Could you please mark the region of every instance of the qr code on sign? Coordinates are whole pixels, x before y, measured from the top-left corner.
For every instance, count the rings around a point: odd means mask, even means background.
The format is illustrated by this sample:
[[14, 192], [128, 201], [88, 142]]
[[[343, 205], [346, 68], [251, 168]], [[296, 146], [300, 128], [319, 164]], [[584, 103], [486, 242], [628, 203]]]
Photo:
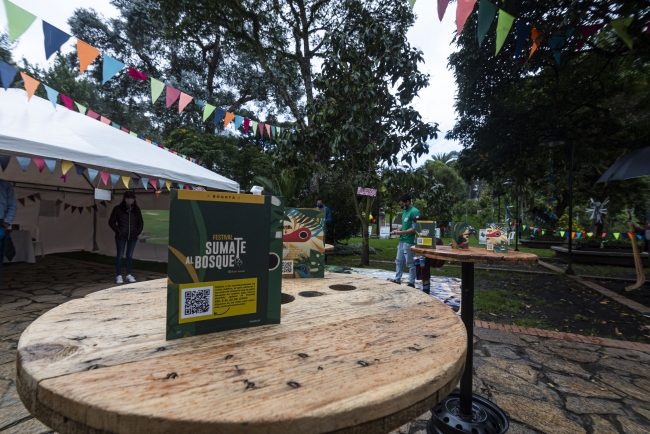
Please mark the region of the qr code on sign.
[[181, 318], [190, 318], [200, 316], [210, 315], [213, 310], [213, 287], [208, 287], [182, 289], [182, 295]]
[[282, 274], [293, 274], [293, 260], [289, 260], [287, 261], [283, 261], [282, 266]]

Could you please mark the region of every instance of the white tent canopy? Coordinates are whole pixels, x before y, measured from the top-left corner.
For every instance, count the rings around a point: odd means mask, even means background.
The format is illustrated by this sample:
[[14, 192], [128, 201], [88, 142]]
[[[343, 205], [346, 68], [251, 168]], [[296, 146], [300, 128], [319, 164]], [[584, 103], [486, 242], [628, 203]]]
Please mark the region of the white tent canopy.
[[[50, 102], [35, 96], [28, 102], [26, 92], [18, 89], [0, 90], [0, 153], [30, 157], [37, 157], [71, 161], [87, 168], [133, 178], [152, 178], [226, 191], [238, 191], [239, 185], [235, 182], [171, 153], [101, 122], [59, 105], [55, 110]], [[77, 176], [74, 167], [68, 172], [65, 184], [61, 178], [62, 173], [59, 163], [53, 175], [46, 167], [40, 174], [34, 164], [24, 174], [19, 165], [13, 162], [1, 177], [10, 181], [87, 190], [92, 191], [93, 187], [106, 188], [98, 175], [91, 185], [85, 176]]]

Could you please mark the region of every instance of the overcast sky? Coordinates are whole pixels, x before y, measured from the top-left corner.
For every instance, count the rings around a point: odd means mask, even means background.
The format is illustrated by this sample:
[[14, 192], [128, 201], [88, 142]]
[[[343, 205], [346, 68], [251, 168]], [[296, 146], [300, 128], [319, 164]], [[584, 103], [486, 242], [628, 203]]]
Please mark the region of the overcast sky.
[[[447, 68], [447, 59], [455, 47], [450, 45], [455, 29], [455, 13], [456, 3], [450, 4], [442, 23], [437, 16], [437, 2], [429, 0], [417, 0], [414, 9], [417, 17], [415, 25], [409, 33], [410, 43], [424, 52], [425, 63], [420, 69], [430, 75], [430, 87], [420, 92], [419, 99], [414, 102], [426, 122], [439, 122], [441, 131], [439, 138], [430, 144], [430, 154], [460, 150], [460, 146], [455, 143], [444, 139], [445, 133], [454, 126], [455, 115], [453, 106], [456, 87], [452, 73]], [[67, 21], [76, 8], [93, 8], [106, 17], [114, 17], [118, 15], [117, 10], [106, 0], [11, 0], [11, 1], [58, 28], [70, 33]], [[13, 51], [14, 59], [18, 60], [24, 56], [31, 63], [47, 67], [43, 45], [42, 23], [37, 19], [28, 30], [19, 38], [17, 46]], [[7, 29], [6, 17], [4, 7], [0, 7], [0, 28]], [[73, 50], [76, 42], [72, 41], [64, 46], [64, 52]]]

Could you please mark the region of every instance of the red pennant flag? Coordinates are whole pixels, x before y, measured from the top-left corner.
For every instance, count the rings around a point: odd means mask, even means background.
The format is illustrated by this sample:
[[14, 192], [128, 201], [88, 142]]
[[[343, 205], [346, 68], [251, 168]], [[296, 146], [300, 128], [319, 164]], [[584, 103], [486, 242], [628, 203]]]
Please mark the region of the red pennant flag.
[[121, 131], [122, 131], [128, 134], [129, 132], [129, 130], [124, 127], [121, 127]]
[[260, 137], [263, 138], [264, 134], [264, 124], [259, 122], [258, 127], [260, 133]]
[[270, 138], [271, 136], [271, 132], [270, 127], [271, 129], [270, 125], [266, 124], [265, 123], [265, 127], [267, 132], [267, 136]]
[[111, 124], [111, 121], [103, 116], [102, 115], [100, 120], [101, 122], [106, 124], [109, 125]]
[[59, 96], [60, 96], [62, 101], [66, 107], [70, 110], [73, 110], [73, 103], [74, 101], [70, 98], [60, 93]]
[[244, 120], [244, 133], [246, 134], [248, 131], [250, 123], [250, 119], [246, 118]]
[[100, 172], [100, 176], [105, 186], [106, 185], [107, 185], [110, 174], [106, 172]]
[[86, 114], [88, 116], [94, 119], [98, 119], [100, 116], [101, 115], [89, 109]]
[[181, 92], [180, 97], [178, 109], [178, 112], [181, 113], [184, 109], [193, 99], [193, 97], [184, 93]]
[[73, 210], [70, 212], [74, 213], [75, 212], [77, 208], [76, 206], [72, 206], [71, 209]]
[[24, 207], [25, 203], [25, 198], [20, 198], [16, 200], [18, 200], [18, 202], [20, 202]]
[[32, 158], [32, 159], [37, 166], [39, 170], [39, 173], [42, 173], [43, 170], [46, 166], [44, 159], [40, 158]]
[[594, 34], [599, 30], [604, 27], [605, 23], [600, 23], [602, 24], [597, 24], [585, 26], [580, 26], [579, 30], [582, 35], [582, 37], [578, 43], [576, 48], [578, 52], [582, 49], [585, 40]]
[[64, 206], [64, 211], [68, 209], [70, 206], [69, 204], [65, 203]]
[[136, 79], [143, 81], [147, 80], [147, 75], [129, 66], [129, 70], [128, 75], [133, 78]]
[[180, 90], [178, 90], [170, 86], [166, 86], [166, 107], [169, 108], [179, 97], [181, 93]]

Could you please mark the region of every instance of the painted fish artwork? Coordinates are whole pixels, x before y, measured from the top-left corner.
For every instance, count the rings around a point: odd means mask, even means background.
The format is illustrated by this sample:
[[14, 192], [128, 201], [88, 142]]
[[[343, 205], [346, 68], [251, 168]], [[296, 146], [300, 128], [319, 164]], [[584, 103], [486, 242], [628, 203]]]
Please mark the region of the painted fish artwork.
[[463, 222], [452, 222], [450, 225], [451, 229], [452, 247], [454, 249], [469, 249], [469, 238], [470, 232], [468, 224]]
[[499, 253], [503, 253], [508, 252], [508, 236], [506, 232], [502, 227], [495, 225], [491, 225], [491, 227], [486, 230], [486, 236], [487, 250], [494, 251]]
[[324, 262], [325, 256], [324, 231], [325, 211], [311, 208], [285, 208], [285, 214], [283, 226], [283, 249], [282, 278], [323, 278], [325, 266]]

